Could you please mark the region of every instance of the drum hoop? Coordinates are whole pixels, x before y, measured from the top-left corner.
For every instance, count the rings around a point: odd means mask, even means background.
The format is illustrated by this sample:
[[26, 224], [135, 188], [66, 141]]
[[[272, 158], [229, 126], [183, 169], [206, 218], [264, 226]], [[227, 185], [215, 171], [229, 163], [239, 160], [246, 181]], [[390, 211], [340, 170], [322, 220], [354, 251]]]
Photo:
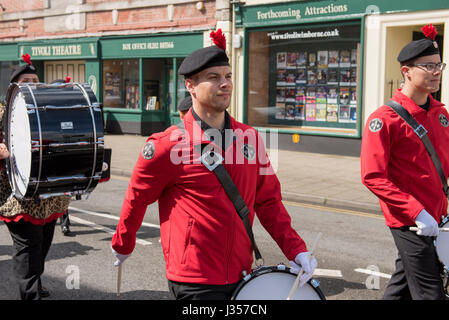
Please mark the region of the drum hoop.
[[[232, 295], [231, 300], [235, 300], [237, 296], [243, 287], [248, 283], [259, 276], [268, 273], [275, 272], [286, 273], [295, 276], [295, 274], [290, 272], [291, 268], [281, 264], [276, 266], [262, 266], [255, 269], [249, 274], [242, 279], [238, 284]], [[318, 282], [312, 278], [307, 282], [311, 286], [313, 290], [317, 293], [321, 300], [326, 300], [325, 296], [320, 287]]]
[[[24, 85], [29, 91], [32, 97], [35, 108], [36, 107], [35, 112], [36, 110], [36, 120], [38, 128], [39, 138], [39, 167], [38, 171], [37, 182], [35, 186], [35, 190], [31, 197], [35, 196], [38, 190], [39, 184], [40, 179], [41, 181], [42, 165], [43, 152], [42, 143], [42, 131], [40, 118], [39, 113], [39, 111], [37, 107], [37, 102], [35, 98], [34, 92], [31, 89], [29, 84], [25, 83]], [[21, 85], [19, 85], [20, 89]]]
[[93, 113], [91, 100], [90, 99], [84, 87], [82, 86], [78, 83], [74, 83], [80, 90], [88, 103], [88, 104], [90, 108], [89, 109], [92, 121], [93, 129], [93, 135], [94, 141], [93, 146], [94, 150], [93, 155], [93, 160], [91, 177], [85, 191], [87, 193], [89, 189], [95, 174], [95, 169], [97, 157], [97, 143], [96, 145], [97, 139], [97, 131], [95, 122], [95, 118]]

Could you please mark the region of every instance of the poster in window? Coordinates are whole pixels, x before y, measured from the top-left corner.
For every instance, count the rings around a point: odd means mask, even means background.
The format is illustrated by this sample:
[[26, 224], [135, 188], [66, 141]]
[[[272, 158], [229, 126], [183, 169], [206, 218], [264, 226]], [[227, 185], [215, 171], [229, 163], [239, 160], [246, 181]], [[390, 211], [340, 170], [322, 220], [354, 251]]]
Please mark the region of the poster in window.
[[333, 103], [327, 105], [327, 116], [326, 120], [329, 122], [337, 122], [338, 118], [338, 104]]
[[307, 82], [307, 76], [306, 69], [297, 69], [297, 74], [296, 83], [299, 84], [306, 84]]
[[307, 72], [307, 74], [308, 82], [307, 80], [308, 85], [316, 85], [317, 83], [317, 70], [313, 68], [309, 68]]
[[305, 105], [303, 104], [299, 104], [301, 105], [296, 105], [295, 114], [295, 120], [305, 120]]
[[339, 80], [338, 77], [338, 69], [334, 68], [329, 68], [328, 71], [328, 77], [327, 84], [332, 85], [337, 85]]
[[295, 118], [295, 104], [287, 103], [286, 106], [286, 114], [285, 119], [288, 120], [294, 120]]
[[328, 80], [328, 69], [318, 69], [317, 76], [317, 83], [320, 84], [327, 84]]
[[327, 68], [328, 66], [328, 51], [318, 51], [317, 55], [318, 63], [318, 68]]
[[285, 100], [286, 104], [288, 102], [295, 103], [296, 101], [296, 89], [294, 88], [287, 88], [285, 91]]
[[284, 103], [285, 101], [285, 88], [277, 88], [276, 91], [276, 102], [280, 103]]
[[329, 52], [329, 56], [328, 67], [331, 68], [331, 67], [334, 68], [339, 67], [339, 54], [338, 50], [330, 50]]
[[339, 108], [339, 112], [338, 117], [339, 122], [343, 123], [347, 123], [350, 122], [350, 107], [347, 105], [340, 105]]
[[277, 85], [280, 86], [285, 86], [286, 84], [286, 74], [287, 70], [285, 69], [278, 69], [277, 72]]
[[306, 101], [306, 95], [304, 87], [297, 87], [296, 92], [296, 103], [299, 104], [304, 104]]
[[316, 121], [326, 121], [326, 112], [327, 106], [326, 104], [318, 103], [316, 105]]
[[325, 104], [327, 103], [327, 92], [326, 87], [318, 87], [316, 91], [316, 103]]
[[286, 68], [286, 52], [278, 52], [277, 55], [277, 68]]
[[346, 86], [351, 85], [351, 72], [349, 68], [343, 68], [345, 69], [340, 69], [340, 85], [342, 86]]
[[316, 53], [313, 52], [312, 54], [312, 52], [308, 54], [308, 66], [313, 67], [316, 65]]
[[339, 100], [340, 104], [349, 104], [350, 100], [350, 88], [348, 87], [340, 87], [340, 89]]
[[284, 120], [285, 118], [285, 106], [281, 107], [276, 107], [275, 115], [275, 119], [280, 120]]
[[350, 117], [349, 122], [354, 123], [356, 122], [357, 118], [357, 107], [355, 106], [350, 106]]
[[297, 56], [297, 59], [296, 64], [298, 68], [305, 68], [307, 64], [307, 52], [299, 52]]
[[285, 81], [285, 85], [288, 86], [295, 86], [296, 78], [296, 70], [287, 70], [286, 72]]
[[332, 103], [334, 104], [338, 103], [338, 88], [336, 87], [329, 87], [328, 90], [327, 101], [328, 103]]
[[315, 121], [316, 119], [316, 104], [314, 103], [307, 103], [306, 106], [306, 120], [309, 121]]
[[346, 68], [350, 67], [351, 63], [351, 52], [348, 50], [341, 50], [340, 53], [340, 67], [342, 67]]
[[287, 59], [286, 68], [289, 69], [296, 69], [297, 52], [288, 52], [287, 55]]
[[357, 66], [357, 49], [352, 49], [351, 52], [351, 66]]

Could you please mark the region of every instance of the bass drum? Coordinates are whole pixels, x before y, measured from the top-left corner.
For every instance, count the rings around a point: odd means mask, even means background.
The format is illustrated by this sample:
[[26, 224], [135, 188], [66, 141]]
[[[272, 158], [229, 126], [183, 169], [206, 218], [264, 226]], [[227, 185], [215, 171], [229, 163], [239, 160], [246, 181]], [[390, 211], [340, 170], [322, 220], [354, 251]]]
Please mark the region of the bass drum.
[[4, 138], [11, 156], [6, 160], [7, 173], [13, 194], [19, 199], [29, 199], [44, 198], [63, 195], [78, 196], [92, 192], [101, 177], [104, 147], [103, 118], [102, 111], [94, 94], [88, 84], [71, 83], [67, 84], [14, 84], [8, 88], [6, 99], [6, 110], [3, 118]]
[[[285, 300], [287, 297], [296, 279], [296, 275], [290, 272], [291, 269], [282, 264], [277, 266], [266, 266], [258, 268], [244, 278], [238, 285], [233, 294], [232, 300]], [[319, 283], [316, 279], [311, 279], [301, 287], [298, 287], [290, 300], [326, 300], [324, 295], [319, 287]]]
[[[443, 285], [446, 297], [449, 298], [449, 232], [443, 232], [439, 232], [439, 234], [434, 242], [439, 261], [440, 261], [443, 266], [442, 275]], [[449, 228], [449, 218], [446, 216], [441, 222], [439, 226], [441, 228]]]

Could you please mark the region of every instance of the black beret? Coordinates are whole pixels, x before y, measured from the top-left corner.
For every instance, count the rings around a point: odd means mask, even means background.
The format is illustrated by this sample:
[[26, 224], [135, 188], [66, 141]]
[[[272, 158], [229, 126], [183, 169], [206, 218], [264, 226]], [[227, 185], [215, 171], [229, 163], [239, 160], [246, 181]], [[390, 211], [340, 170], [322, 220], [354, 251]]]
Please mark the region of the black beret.
[[397, 59], [400, 63], [405, 62], [409, 60], [423, 56], [426, 56], [440, 53], [436, 42], [426, 38], [423, 39], [417, 40], [411, 42], [404, 47], [399, 54]]
[[217, 66], [229, 66], [229, 59], [225, 51], [218, 47], [214, 45], [214, 46], [205, 47], [195, 51], [185, 58], [178, 70], [178, 75], [183, 75], [187, 78], [207, 68]]
[[181, 111], [188, 111], [189, 109], [192, 105], [192, 99], [190, 95], [189, 95], [181, 101], [181, 102], [178, 106], [178, 110]]
[[16, 69], [11, 75], [10, 79], [10, 83], [18, 82], [17, 81], [18, 79], [21, 74], [36, 74], [36, 69], [33, 65], [25, 64], [27, 65], [23, 65]]

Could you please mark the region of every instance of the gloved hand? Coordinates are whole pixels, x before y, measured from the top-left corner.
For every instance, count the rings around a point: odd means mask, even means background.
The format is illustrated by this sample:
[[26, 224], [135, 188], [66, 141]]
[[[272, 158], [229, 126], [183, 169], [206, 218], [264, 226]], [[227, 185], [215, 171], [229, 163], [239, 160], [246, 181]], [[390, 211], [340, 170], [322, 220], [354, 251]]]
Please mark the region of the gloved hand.
[[111, 249], [113, 253], [117, 260], [114, 262], [114, 266], [117, 267], [125, 261], [130, 255], [131, 254], [125, 255], [120, 254], [117, 252], [111, 247]]
[[439, 228], [437, 223], [435, 219], [424, 209], [418, 214], [418, 215], [415, 220], [415, 222], [418, 228], [417, 235], [428, 236], [438, 236], [439, 232]]
[[304, 273], [300, 277], [299, 283], [299, 287], [302, 287], [305, 283], [311, 279], [314, 271], [317, 266], [317, 261], [313, 255], [312, 255], [308, 251], [299, 253], [295, 258], [295, 261], [290, 261], [291, 268], [290, 271], [291, 273], [298, 274], [302, 268]]

